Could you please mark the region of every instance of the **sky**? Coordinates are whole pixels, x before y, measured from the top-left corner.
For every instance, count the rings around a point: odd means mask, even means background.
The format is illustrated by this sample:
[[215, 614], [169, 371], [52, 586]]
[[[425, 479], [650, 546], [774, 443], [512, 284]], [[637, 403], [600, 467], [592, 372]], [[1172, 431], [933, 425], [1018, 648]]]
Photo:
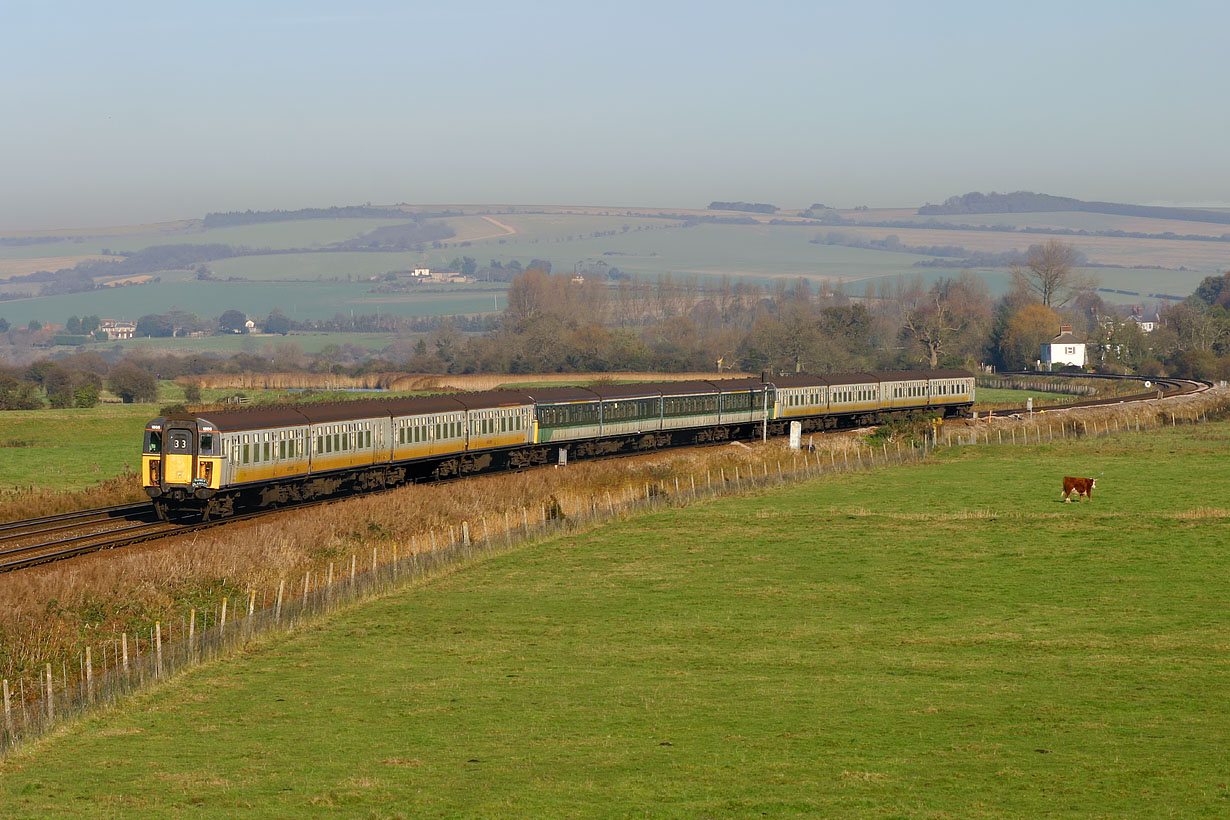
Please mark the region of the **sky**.
[[884, 2], [722, 2], [363, 2], [79, 2], [0, 0], [0, 231], [115, 225], [199, 217], [214, 211], [404, 202], [703, 207], [711, 200], [749, 200], [797, 209], [818, 202], [833, 206], [911, 207], [971, 191], [1029, 190], [1081, 198], [1143, 203], [1230, 205], [1230, 106], [1226, 105], [1225, 33], [1230, 30], [1230, 2], [1165, 2]]

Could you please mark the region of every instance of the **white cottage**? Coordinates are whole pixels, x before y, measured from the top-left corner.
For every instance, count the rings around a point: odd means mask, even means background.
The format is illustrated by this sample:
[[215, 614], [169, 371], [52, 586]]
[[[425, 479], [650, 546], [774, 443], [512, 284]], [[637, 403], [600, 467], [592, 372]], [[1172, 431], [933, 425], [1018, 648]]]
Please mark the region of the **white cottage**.
[[1056, 366], [1074, 365], [1082, 368], [1086, 363], [1086, 344], [1072, 333], [1072, 325], [1061, 325], [1059, 335], [1041, 346], [1041, 364], [1050, 369]]

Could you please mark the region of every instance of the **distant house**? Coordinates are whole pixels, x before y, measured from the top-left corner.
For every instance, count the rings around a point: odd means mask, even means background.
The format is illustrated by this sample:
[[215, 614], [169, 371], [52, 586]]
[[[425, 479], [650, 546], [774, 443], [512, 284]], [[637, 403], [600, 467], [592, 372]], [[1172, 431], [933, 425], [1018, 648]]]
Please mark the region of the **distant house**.
[[1061, 325], [1060, 334], [1041, 346], [1041, 353], [1040, 364], [1049, 370], [1056, 366], [1063, 366], [1074, 365], [1080, 367], [1084, 367], [1086, 363], [1086, 343], [1072, 333], [1072, 325]]
[[409, 280], [418, 282], [466, 283], [474, 281], [472, 277], [465, 276], [460, 271], [434, 270], [427, 268], [415, 268], [409, 274]]
[[105, 334], [109, 340], [125, 340], [134, 338], [136, 331], [136, 322], [121, 321], [107, 319], [101, 321], [98, 330]]
[[1158, 325], [1156, 318], [1152, 320], [1146, 319], [1140, 316], [1134, 315], [1129, 317], [1129, 320], [1135, 322], [1141, 332], [1146, 333], [1151, 333]]

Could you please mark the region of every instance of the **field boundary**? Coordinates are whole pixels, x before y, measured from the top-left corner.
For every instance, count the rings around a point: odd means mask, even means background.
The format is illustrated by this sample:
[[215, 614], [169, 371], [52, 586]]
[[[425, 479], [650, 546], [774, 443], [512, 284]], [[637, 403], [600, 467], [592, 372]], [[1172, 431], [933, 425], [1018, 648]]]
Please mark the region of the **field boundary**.
[[[859, 439], [841, 453], [800, 450], [789, 461], [765, 459], [727, 471], [725, 467], [673, 481], [660, 480], [551, 503], [490, 519], [485, 516], [410, 539], [409, 543], [351, 553], [345, 560], [329, 563], [327, 571], [308, 572], [301, 578], [282, 578], [275, 590], [249, 590], [246, 596], [221, 598], [213, 609], [193, 610], [178, 623], [155, 623], [146, 634], [127, 633], [84, 650], [70, 679], [66, 662], [41, 664], [37, 676], [2, 681], [3, 724], [0, 728], [0, 757], [72, 720], [114, 705], [129, 695], [148, 690], [203, 662], [220, 659], [264, 636], [288, 634], [346, 607], [430, 580], [524, 545], [669, 506], [680, 506], [795, 483], [819, 477], [924, 462], [938, 448], [977, 445], [1040, 445], [1061, 438], [1101, 437], [1218, 419], [1230, 415], [1230, 392], [1217, 389], [1200, 395], [1090, 408], [1079, 416], [1037, 413], [1033, 418], [993, 418], [937, 429], [921, 442]], [[1225, 510], [1202, 510], [1204, 517], [1225, 518]]]

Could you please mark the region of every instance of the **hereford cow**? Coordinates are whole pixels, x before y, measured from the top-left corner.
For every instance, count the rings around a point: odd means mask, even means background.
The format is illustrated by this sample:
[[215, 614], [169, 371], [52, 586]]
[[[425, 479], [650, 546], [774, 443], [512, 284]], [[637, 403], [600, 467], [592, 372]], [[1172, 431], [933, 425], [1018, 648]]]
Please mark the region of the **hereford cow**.
[[1082, 495], [1092, 500], [1092, 491], [1096, 486], [1096, 479], [1089, 478], [1063, 477], [1063, 490], [1062, 494], [1066, 503], [1070, 502], [1070, 495], [1075, 491], [1079, 498]]

